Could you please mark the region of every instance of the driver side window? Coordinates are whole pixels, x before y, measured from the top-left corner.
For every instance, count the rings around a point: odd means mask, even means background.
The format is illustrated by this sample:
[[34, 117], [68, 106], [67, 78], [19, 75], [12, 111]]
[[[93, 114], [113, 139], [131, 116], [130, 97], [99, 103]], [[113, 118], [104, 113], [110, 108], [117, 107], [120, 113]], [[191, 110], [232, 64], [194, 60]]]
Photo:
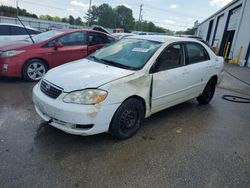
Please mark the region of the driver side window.
[[57, 41], [58, 42], [62, 43], [63, 46], [79, 46], [86, 45], [85, 37], [85, 33], [81, 32], [77, 32], [69, 34], [68, 34], [54, 40], [48, 43], [46, 47], [54, 47], [54, 45]]
[[183, 62], [184, 58], [183, 53], [183, 48], [181, 44], [174, 44], [170, 46], [169, 46], [165, 49], [163, 51], [157, 59], [155, 66], [155, 71], [153, 72], [158, 72], [170, 69], [175, 68], [182, 66], [183, 66]]

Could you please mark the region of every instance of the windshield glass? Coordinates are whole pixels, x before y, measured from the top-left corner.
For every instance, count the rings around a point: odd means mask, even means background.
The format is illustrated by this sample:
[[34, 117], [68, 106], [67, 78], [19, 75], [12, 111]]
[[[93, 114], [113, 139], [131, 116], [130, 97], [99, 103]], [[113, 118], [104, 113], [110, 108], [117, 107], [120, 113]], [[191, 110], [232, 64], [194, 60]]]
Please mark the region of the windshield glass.
[[39, 43], [54, 37], [59, 35], [63, 33], [63, 32], [56, 30], [51, 30], [53, 31], [49, 31], [33, 36], [33, 39], [35, 43]]
[[161, 45], [163, 43], [152, 41], [139, 39], [135, 39], [125, 38], [102, 49], [96, 52], [91, 56], [89, 56], [95, 59], [96, 60], [100, 60], [97, 62], [101, 62], [109, 64], [115, 66], [129, 69], [133, 69], [137, 70], [143, 67]]

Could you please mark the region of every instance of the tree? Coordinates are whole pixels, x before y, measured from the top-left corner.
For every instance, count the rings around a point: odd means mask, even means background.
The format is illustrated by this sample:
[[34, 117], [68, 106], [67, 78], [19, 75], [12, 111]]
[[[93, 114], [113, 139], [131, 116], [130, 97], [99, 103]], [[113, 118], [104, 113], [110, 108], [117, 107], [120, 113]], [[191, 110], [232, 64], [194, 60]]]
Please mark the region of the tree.
[[83, 22], [81, 18], [79, 17], [78, 16], [75, 20], [75, 25], [83, 25]]
[[107, 4], [103, 3], [105, 4], [103, 4], [96, 8], [98, 9], [96, 11], [97, 15], [97, 19], [98, 25], [100, 25], [104, 27], [114, 27], [115, 25], [116, 17], [115, 19], [116, 15], [115, 9], [114, 11], [113, 8]]
[[[2, 5], [0, 7], [0, 12], [2, 15], [9, 16], [16, 16], [17, 9], [13, 7]], [[19, 15], [22, 16], [30, 17], [34, 18], [38, 18], [39, 17], [35, 14], [27, 12], [27, 10], [25, 9], [20, 9], [19, 7]]]
[[153, 22], [149, 22], [148, 25], [148, 31], [151, 32], [155, 32], [156, 27], [154, 23]]
[[68, 18], [65, 17], [61, 19], [61, 22], [68, 23]]
[[189, 35], [194, 35], [195, 33], [195, 29], [193, 28], [189, 28], [185, 31], [177, 31], [176, 34], [180, 34]]
[[75, 20], [73, 16], [71, 14], [68, 19], [69, 24], [74, 25], [75, 24]]
[[117, 26], [120, 27], [131, 29], [133, 28], [135, 24], [135, 20], [133, 16], [132, 10], [123, 5], [118, 6], [116, 7], [117, 21], [116, 19], [117, 23]]
[[97, 24], [98, 14], [98, 10], [97, 12], [98, 7], [94, 5], [93, 5], [90, 10], [89, 9], [85, 17], [85, 18], [89, 23], [90, 26], [96, 24]]
[[53, 17], [49, 15], [40, 15], [39, 18], [43, 20], [46, 20], [53, 21]]

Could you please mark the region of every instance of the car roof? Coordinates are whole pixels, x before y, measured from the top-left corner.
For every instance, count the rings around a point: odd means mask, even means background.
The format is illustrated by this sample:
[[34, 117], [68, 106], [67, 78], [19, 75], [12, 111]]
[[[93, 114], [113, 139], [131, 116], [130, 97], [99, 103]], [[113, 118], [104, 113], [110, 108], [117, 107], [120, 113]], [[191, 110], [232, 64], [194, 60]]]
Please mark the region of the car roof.
[[192, 38], [177, 37], [164, 35], [137, 35], [128, 37], [129, 38], [141, 39], [154, 41], [159, 42], [165, 43], [166, 42], [172, 43], [173, 42], [188, 41], [186, 42], [190, 41], [193, 42], [197, 42], [197, 40]]
[[77, 32], [81, 31], [92, 32], [104, 34], [108, 36], [109, 36], [113, 37], [111, 35], [106, 33], [94, 30], [90, 29], [55, 29], [53, 30], [60, 31], [66, 33]]
[[[22, 25], [9, 23], [0, 23], [0, 27], [1, 25], [6, 26], [14, 26], [24, 28]], [[36, 31], [40, 31], [36, 29], [29, 26], [24, 26], [28, 29], [35, 30]]]
[[136, 34], [130, 33], [112, 33], [112, 35], [117, 36], [122, 36], [127, 35], [132, 36]]

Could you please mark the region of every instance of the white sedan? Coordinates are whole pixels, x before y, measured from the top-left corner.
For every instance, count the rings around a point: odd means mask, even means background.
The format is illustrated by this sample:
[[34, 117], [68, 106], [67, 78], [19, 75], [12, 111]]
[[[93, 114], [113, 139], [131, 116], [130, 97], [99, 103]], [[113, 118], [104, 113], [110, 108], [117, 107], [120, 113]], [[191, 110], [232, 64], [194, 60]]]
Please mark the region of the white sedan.
[[121, 139], [126, 139], [134, 135], [143, 124], [143, 120], [153, 114], [164, 109], [191, 99], [196, 97], [200, 104], [208, 104], [213, 97], [216, 86], [222, 79], [224, 62], [223, 58], [215, 55], [209, 47], [194, 39], [163, 36], [144, 35], [146, 36], [135, 36], [123, 39], [112, 44], [96, 52], [87, 58], [69, 63], [50, 70], [38, 84], [33, 89], [33, 99], [36, 111], [41, 117], [51, 125], [61, 130], [71, 134], [80, 135], [91, 135], [105, 132], [109, 132], [115, 137]]
[[[0, 44], [1, 44], [12, 41], [16, 41], [28, 39], [29, 41], [29, 34], [31, 35], [33, 36], [37, 34], [41, 33], [41, 32], [33, 28], [27, 26], [26, 29], [21, 25], [13, 24], [4, 23], [0, 23]], [[28, 35], [27, 30], [29, 33]]]

